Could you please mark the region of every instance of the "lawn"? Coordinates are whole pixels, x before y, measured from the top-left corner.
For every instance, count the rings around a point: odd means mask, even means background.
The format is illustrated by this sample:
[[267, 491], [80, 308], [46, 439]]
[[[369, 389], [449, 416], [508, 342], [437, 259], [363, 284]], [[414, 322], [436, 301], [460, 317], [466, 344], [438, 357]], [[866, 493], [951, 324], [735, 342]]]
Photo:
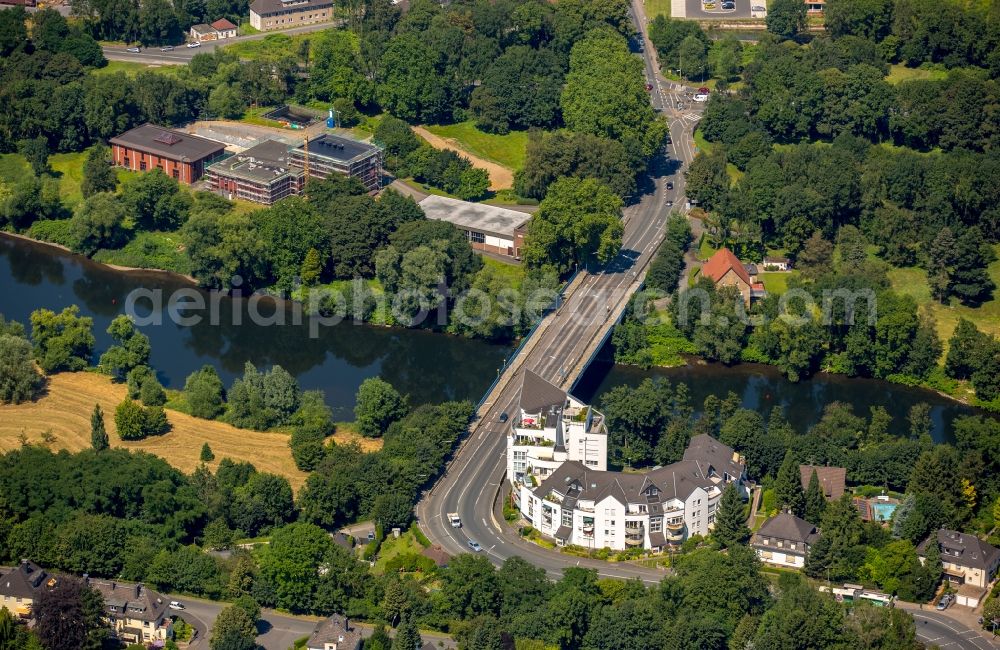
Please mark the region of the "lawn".
[[913, 68], [898, 64], [890, 66], [890, 71], [885, 80], [894, 85], [905, 81], [922, 80], [939, 80], [944, 79], [947, 75], [946, 70], [925, 67]]
[[758, 278], [764, 285], [766, 291], [770, 294], [780, 295], [786, 292], [789, 279], [797, 273], [796, 271], [791, 271], [787, 272], [762, 272], [758, 274]]
[[112, 74], [118, 72], [124, 72], [131, 76], [144, 71], [155, 71], [170, 74], [176, 74], [177, 70], [183, 66], [175, 65], [157, 65], [126, 61], [117, 61], [113, 60], [108, 62], [107, 67], [93, 69], [93, 73], [98, 75], [107, 74]]
[[385, 573], [385, 566], [389, 561], [398, 556], [405, 554], [421, 554], [424, 548], [417, 539], [411, 529], [402, 533], [398, 539], [393, 538], [391, 531], [386, 531], [386, 539], [382, 544], [374, 567], [372, 571], [375, 575], [381, 575]]
[[254, 60], [275, 60], [290, 56], [297, 56], [299, 45], [304, 41], [309, 40], [310, 34], [299, 34], [291, 36], [279, 33], [274, 33], [267, 36], [262, 39], [245, 41], [228, 45], [223, 49], [242, 58]]
[[72, 153], [54, 154], [49, 157], [49, 165], [54, 171], [59, 173], [60, 189], [60, 195], [67, 207], [72, 208], [83, 200], [81, 185], [83, 178], [83, 167], [88, 153], [84, 152]]
[[490, 268], [499, 275], [509, 281], [510, 285], [515, 288], [520, 287], [525, 275], [525, 271], [522, 265], [518, 264], [511, 264], [486, 256], [482, 256], [484, 266]]
[[453, 139], [463, 148], [472, 154], [515, 170], [520, 169], [524, 164], [528, 139], [528, 133], [524, 131], [512, 131], [505, 135], [497, 135], [483, 132], [476, 128], [472, 120], [448, 125], [425, 126], [428, 131], [443, 138]]
[[668, 18], [671, 18], [671, 0], [644, 0], [645, 12], [648, 20], [652, 21], [656, 16], [661, 14]]
[[0, 154], [0, 181], [10, 184], [17, 182], [32, 174], [31, 169], [26, 160], [20, 154], [12, 153], [10, 154]]
[[714, 145], [705, 139], [699, 128], [694, 133], [694, 141], [698, 152], [702, 152], [709, 154], [712, 152]]
[[[960, 317], [971, 321], [982, 331], [1000, 337], [1000, 289], [994, 295], [994, 299], [976, 308], [963, 306], [954, 301], [949, 305], [943, 305], [932, 299], [925, 270], [916, 268], [896, 268], [888, 273], [894, 291], [912, 296], [922, 308], [927, 310], [935, 320], [938, 334], [946, 347]], [[989, 265], [989, 274], [995, 283], [1000, 287], [1000, 259]], [[1000, 253], [1000, 245], [994, 248]]]

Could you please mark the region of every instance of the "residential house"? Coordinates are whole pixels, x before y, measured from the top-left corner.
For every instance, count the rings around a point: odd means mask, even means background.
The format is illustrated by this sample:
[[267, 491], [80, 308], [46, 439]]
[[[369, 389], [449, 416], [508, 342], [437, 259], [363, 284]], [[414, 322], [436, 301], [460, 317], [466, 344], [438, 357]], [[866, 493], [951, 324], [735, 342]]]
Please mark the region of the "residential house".
[[813, 472], [815, 471], [821, 488], [826, 499], [831, 501], [839, 499], [845, 493], [846, 479], [846, 468], [805, 465], [800, 465], [800, 479], [803, 490], [807, 489]]
[[225, 18], [222, 18], [210, 24], [204, 24], [204, 23], [192, 25], [189, 33], [191, 41], [204, 42], [237, 37], [237, 26]]
[[224, 18], [221, 18], [210, 24], [215, 31], [218, 39], [233, 38], [237, 36], [237, 26], [230, 21]]
[[107, 616], [119, 638], [126, 643], [153, 643], [165, 641], [169, 636], [172, 623], [167, 611], [168, 603], [160, 594], [141, 584], [122, 583], [114, 581], [95, 580], [84, 577], [86, 583], [100, 593], [104, 599]]
[[736, 256], [732, 251], [725, 247], [720, 249], [702, 266], [701, 274], [710, 279], [718, 286], [734, 286], [748, 307], [752, 300], [761, 298], [766, 295], [763, 284], [758, 282], [756, 274], [752, 275], [748, 272], [747, 268]]
[[746, 479], [745, 460], [741, 455], [708, 434], [700, 434], [692, 437], [682, 457], [683, 460], [697, 462], [700, 467], [704, 468], [708, 477], [724, 484], [735, 483], [742, 498], [748, 498], [749, 494], [745, 483]]
[[268, 31], [328, 21], [332, 19], [333, 0], [254, 0], [250, 5], [250, 25], [259, 31]]
[[780, 271], [782, 272], [789, 271], [791, 267], [791, 263], [789, 259], [784, 257], [765, 257], [762, 264], [764, 271]]
[[579, 461], [583, 466], [596, 470], [607, 470], [607, 432], [603, 415], [528, 369], [523, 374], [517, 414], [512, 419], [510, 432], [507, 437], [507, 455], [508, 477], [513, 485], [534, 485], [543, 480], [567, 461]]
[[362, 638], [360, 630], [355, 626], [351, 625], [349, 619], [338, 614], [334, 614], [318, 624], [306, 642], [305, 646], [306, 650], [359, 650], [362, 646]]
[[520, 259], [528, 222], [532, 215], [519, 211], [480, 203], [476, 203], [435, 195], [429, 195], [418, 203], [428, 219], [438, 220], [450, 222], [466, 235], [472, 249], [514, 259]]
[[50, 589], [57, 583], [57, 578], [51, 575], [30, 561], [24, 559], [15, 567], [0, 575], [0, 606], [7, 609], [16, 617], [27, 620], [31, 618], [31, 607], [41, 591], [46, 588]]
[[916, 549], [922, 562], [926, 559], [926, 548], [934, 539], [939, 544], [941, 560], [945, 579], [958, 588], [958, 604], [974, 607], [978, 605], [988, 585], [992, 582], [1000, 567], [1000, 550], [981, 540], [977, 536], [947, 529], [939, 529], [935, 535], [921, 543]]
[[753, 536], [750, 544], [762, 562], [775, 566], [801, 569], [804, 565], [810, 549], [819, 536], [816, 527], [808, 522], [785, 511], [767, 520]]

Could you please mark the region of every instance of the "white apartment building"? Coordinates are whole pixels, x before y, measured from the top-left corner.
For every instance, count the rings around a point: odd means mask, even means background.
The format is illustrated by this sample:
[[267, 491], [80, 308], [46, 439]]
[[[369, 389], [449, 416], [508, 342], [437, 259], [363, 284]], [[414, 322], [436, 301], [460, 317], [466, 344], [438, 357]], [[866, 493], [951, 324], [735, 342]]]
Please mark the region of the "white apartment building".
[[583, 466], [596, 470], [607, 470], [607, 434], [603, 415], [568, 394], [530, 370], [524, 370], [518, 412], [513, 419], [510, 433], [507, 438], [508, 476], [512, 483], [537, 485], [567, 461], [579, 461]]
[[745, 497], [745, 467], [742, 459], [731, 449], [706, 434], [693, 437], [682, 461], [641, 474], [607, 471], [607, 429], [602, 415], [529, 371], [525, 372], [520, 399], [520, 412], [508, 437], [508, 474], [516, 506], [535, 529], [562, 545], [621, 550], [638, 547], [659, 552], [670, 544], [679, 544], [692, 535], [707, 535], [714, 523], [716, 509], [727, 482], [735, 483]]

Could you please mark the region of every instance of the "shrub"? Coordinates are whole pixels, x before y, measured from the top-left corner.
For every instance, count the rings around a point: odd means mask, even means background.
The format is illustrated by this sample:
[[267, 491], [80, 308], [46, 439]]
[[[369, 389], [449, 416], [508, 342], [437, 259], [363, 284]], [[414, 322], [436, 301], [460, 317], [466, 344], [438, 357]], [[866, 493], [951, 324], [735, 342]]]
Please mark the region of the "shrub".
[[116, 427], [119, 437], [123, 440], [140, 440], [152, 435], [158, 435], [166, 432], [169, 426], [164, 410], [159, 406], [151, 406], [143, 408], [139, 403], [127, 398], [116, 407], [115, 416]]
[[28, 235], [35, 239], [55, 243], [72, 249], [76, 247], [77, 243], [76, 237], [71, 219], [51, 219], [34, 222], [28, 232]]

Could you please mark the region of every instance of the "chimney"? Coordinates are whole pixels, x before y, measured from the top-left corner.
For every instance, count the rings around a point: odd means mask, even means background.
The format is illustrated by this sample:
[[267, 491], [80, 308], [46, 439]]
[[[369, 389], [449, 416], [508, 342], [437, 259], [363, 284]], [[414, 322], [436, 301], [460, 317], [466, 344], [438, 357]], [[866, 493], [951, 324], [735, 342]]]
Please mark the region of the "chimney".
[[142, 588], [142, 584], [140, 583], [135, 585], [135, 596], [136, 598], [140, 597], [141, 592]]

